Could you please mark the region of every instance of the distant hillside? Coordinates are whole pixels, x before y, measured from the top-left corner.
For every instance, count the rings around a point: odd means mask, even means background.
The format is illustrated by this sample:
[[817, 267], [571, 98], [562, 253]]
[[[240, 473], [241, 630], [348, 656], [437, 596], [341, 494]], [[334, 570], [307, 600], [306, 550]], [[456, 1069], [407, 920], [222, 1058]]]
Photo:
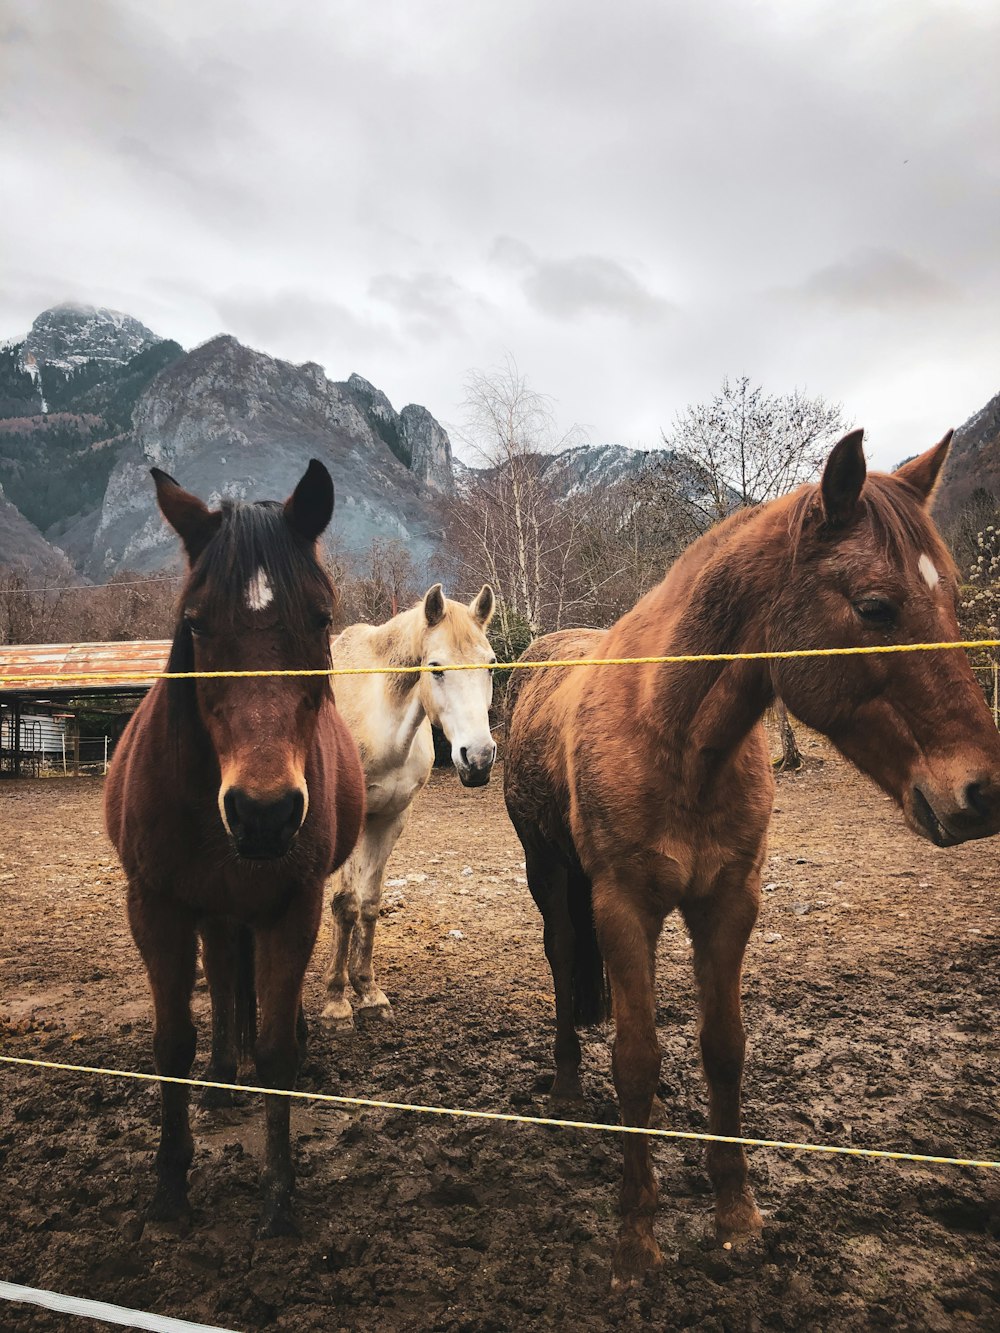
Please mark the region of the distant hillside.
[[953, 518], [978, 488], [985, 488], [1000, 502], [1000, 393], [956, 431], [944, 478], [935, 502], [935, 515], [944, 520]]
[[0, 566], [8, 566], [42, 579], [53, 578], [60, 582], [79, 582], [72, 567], [64, 555], [48, 543], [39, 531], [6, 498], [0, 486]]

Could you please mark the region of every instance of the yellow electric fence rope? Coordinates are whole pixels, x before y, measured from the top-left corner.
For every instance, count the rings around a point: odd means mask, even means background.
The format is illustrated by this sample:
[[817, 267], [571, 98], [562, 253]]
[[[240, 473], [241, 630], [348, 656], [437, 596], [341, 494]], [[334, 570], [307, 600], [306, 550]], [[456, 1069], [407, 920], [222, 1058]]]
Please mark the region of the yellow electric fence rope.
[[12, 1065], [181, 1085], [196, 1088], [209, 1088], [286, 1097], [329, 1104], [500, 1122], [625, 1134], [640, 1134], [666, 1139], [724, 1143], [766, 1148], [929, 1164], [1000, 1170], [1000, 1161], [971, 1159], [833, 1145], [816, 1144], [676, 1130], [654, 1129], [488, 1111], [445, 1107], [295, 1090], [265, 1088], [260, 1086], [184, 1078], [43, 1060], [0, 1055], [0, 1062]]
[[616, 658], [584, 658], [505, 662], [492, 664], [462, 663], [436, 665], [341, 667], [306, 669], [246, 670], [170, 672], [137, 669], [120, 672], [91, 672], [27, 675], [31, 668], [26, 665], [23, 676], [0, 675], [0, 688], [23, 685], [82, 683], [90, 680], [107, 681], [167, 680], [380, 675], [436, 673], [448, 671], [489, 670], [500, 671], [585, 666], [589, 667], [763, 661], [842, 656], [852, 656], [1000, 647], [1000, 638], [938, 642], [743, 652], [669, 655]]

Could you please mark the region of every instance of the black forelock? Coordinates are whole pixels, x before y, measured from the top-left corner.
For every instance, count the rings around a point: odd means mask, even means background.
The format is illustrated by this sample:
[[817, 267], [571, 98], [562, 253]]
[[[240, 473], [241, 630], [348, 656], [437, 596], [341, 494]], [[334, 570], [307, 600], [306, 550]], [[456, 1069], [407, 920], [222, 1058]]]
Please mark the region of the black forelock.
[[247, 619], [246, 593], [251, 580], [262, 570], [267, 577], [276, 605], [280, 606], [282, 625], [294, 638], [306, 635], [315, 628], [310, 618], [318, 600], [331, 603], [334, 595], [329, 579], [316, 558], [315, 548], [297, 536], [286, 521], [281, 502], [266, 501], [249, 504], [223, 501], [221, 526], [193, 567], [184, 595], [184, 602], [199, 594], [199, 604], [212, 616], [234, 626]]
[[[169, 672], [185, 672], [194, 670], [194, 650], [191, 630], [182, 613], [197, 598], [199, 613], [228, 631], [250, 626], [252, 614], [246, 603], [248, 584], [261, 570], [266, 575], [284, 630], [294, 644], [314, 638], [316, 630], [315, 613], [318, 608], [335, 610], [337, 593], [317, 557], [315, 547], [297, 536], [286, 521], [282, 503], [273, 501], [246, 503], [223, 501], [221, 526], [193, 565], [179, 602], [178, 615], [167, 668]], [[183, 709], [192, 702], [194, 681], [169, 681], [170, 699], [175, 708]], [[306, 665], [298, 660], [288, 663], [290, 668]]]

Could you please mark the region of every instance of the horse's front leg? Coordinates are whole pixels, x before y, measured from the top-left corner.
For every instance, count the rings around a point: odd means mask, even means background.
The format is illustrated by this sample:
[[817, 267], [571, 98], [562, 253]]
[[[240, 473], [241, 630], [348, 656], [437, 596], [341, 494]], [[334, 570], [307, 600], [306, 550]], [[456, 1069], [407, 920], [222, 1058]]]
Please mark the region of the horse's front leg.
[[[745, 1037], [741, 1014], [740, 979], [745, 948], [758, 913], [760, 894], [759, 874], [754, 873], [728, 884], [723, 883], [711, 899], [683, 908], [692, 941], [701, 1012], [700, 1044], [709, 1093], [709, 1131], [714, 1134], [736, 1137], [741, 1135], [741, 1088], [745, 1048]], [[716, 1195], [716, 1229], [721, 1242], [737, 1242], [760, 1234], [763, 1224], [749, 1182], [746, 1155], [741, 1145], [712, 1143], [707, 1147], [706, 1162]]]
[[360, 903], [355, 883], [359, 858], [363, 856], [367, 828], [363, 828], [358, 844], [336, 877], [331, 902], [331, 946], [324, 978], [327, 997], [320, 1019], [331, 1028], [350, 1029], [354, 1026], [353, 1010], [346, 992], [348, 981], [348, 963], [352, 939], [360, 914]]
[[[299, 1065], [297, 1031], [304, 975], [314, 944], [322, 911], [323, 881], [312, 887], [304, 885], [293, 906], [273, 925], [255, 930], [255, 960], [260, 1023], [255, 1052], [257, 1073], [261, 1085], [292, 1090]], [[298, 1234], [292, 1210], [294, 1175], [290, 1146], [290, 1098], [265, 1095], [266, 1131], [266, 1159], [262, 1182], [263, 1204], [258, 1233], [262, 1238]]]
[[[236, 1026], [237, 926], [228, 920], [205, 918], [199, 926], [202, 942], [203, 963], [211, 998], [212, 1030], [211, 1056], [205, 1077], [208, 1082], [234, 1083], [237, 1075], [239, 1053]], [[201, 1095], [201, 1105], [206, 1108], [234, 1106], [234, 1095], [231, 1091], [207, 1087]]]
[[[191, 1014], [190, 1002], [194, 982], [197, 942], [194, 920], [183, 907], [130, 882], [127, 901], [130, 928], [147, 969], [154, 1005], [154, 1056], [157, 1073], [182, 1079], [190, 1076], [196, 1048], [196, 1033]], [[189, 1088], [164, 1082], [161, 1086], [161, 1136], [156, 1158], [157, 1186], [146, 1215], [150, 1221], [177, 1221], [189, 1215], [187, 1175], [194, 1154], [189, 1118]]]
[[[623, 1125], [648, 1128], [662, 1059], [655, 1027], [654, 961], [656, 944], [663, 918], [636, 905], [630, 887], [608, 878], [594, 880], [594, 908], [599, 940], [611, 985], [615, 1035], [612, 1066]], [[659, 1194], [647, 1137], [640, 1134], [623, 1135], [624, 1168], [621, 1195], [621, 1227], [612, 1267], [612, 1290], [631, 1286], [663, 1261], [652, 1226]]]
[[376, 982], [373, 959], [374, 939], [381, 904], [386, 864], [405, 823], [405, 815], [396, 815], [385, 819], [373, 818], [367, 824], [363, 853], [358, 866], [359, 872], [356, 882], [360, 908], [360, 917], [352, 939], [348, 968], [351, 984], [357, 996], [356, 1009], [359, 1019], [391, 1019], [391, 1004]]

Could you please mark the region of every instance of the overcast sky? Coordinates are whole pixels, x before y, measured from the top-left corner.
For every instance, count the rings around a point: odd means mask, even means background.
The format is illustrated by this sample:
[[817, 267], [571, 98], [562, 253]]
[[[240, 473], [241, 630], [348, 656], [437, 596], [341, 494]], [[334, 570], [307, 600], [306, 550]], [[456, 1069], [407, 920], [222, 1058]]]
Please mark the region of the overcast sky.
[[284, 359], [319, 361], [336, 380], [355, 370], [384, 390], [396, 406], [420, 401], [450, 428], [460, 426], [466, 374], [513, 356], [533, 387], [552, 395], [561, 426], [582, 425], [592, 439], [654, 447], [679, 408], [710, 395], [724, 375], [748, 374], [776, 393], [800, 388], [843, 403], [848, 419], [867, 427], [871, 457], [884, 467], [932, 442], [1000, 391], [1000, 11], [994, 0], [738, 3], [721, 0], [476, 0], [472, 3], [299, 0], [0, 0], [0, 338], [23, 333], [39, 310], [66, 298], [121, 308], [189, 347], [223, 330]]

